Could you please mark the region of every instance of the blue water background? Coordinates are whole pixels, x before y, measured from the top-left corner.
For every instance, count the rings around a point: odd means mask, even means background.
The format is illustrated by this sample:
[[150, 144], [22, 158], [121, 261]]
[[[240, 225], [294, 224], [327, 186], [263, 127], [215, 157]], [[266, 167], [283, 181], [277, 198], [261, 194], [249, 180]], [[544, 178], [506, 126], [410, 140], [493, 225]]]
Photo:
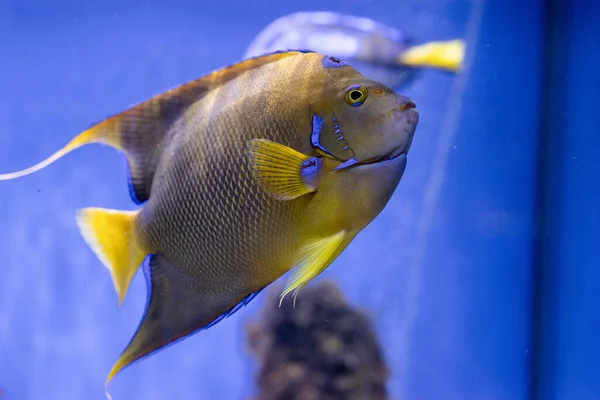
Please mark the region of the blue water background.
[[[254, 36], [273, 19], [294, 11], [328, 10], [366, 16], [405, 30], [419, 42], [468, 37], [469, 75], [458, 77], [438, 70], [424, 70], [414, 82], [397, 90], [415, 99], [422, 114], [403, 180], [388, 207], [319, 279], [337, 279], [351, 301], [371, 314], [392, 372], [389, 387], [394, 399], [529, 399], [600, 399], [599, 299], [598, 248], [600, 119], [595, 100], [600, 87], [593, 72], [600, 69], [593, 25], [600, 13], [598, 3], [573, 1], [568, 34], [558, 37], [558, 61], [568, 59], [568, 69], [558, 71], [561, 87], [548, 90], [548, 1], [347, 0], [343, 1], [118, 1], [88, 2], [65, 0], [51, 2], [4, 0], [0, 4], [0, 172], [23, 168], [45, 158], [90, 124], [164, 90], [238, 60]], [[0, 383], [5, 399], [104, 399], [104, 378], [138, 325], [147, 296], [142, 273], [137, 275], [120, 311], [109, 275], [78, 233], [74, 217], [75, 209], [91, 206], [133, 210], [126, 185], [123, 156], [108, 147], [88, 145], [33, 176], [0, 184]], [[244, 324], [254, 318], [265, 301], [263, 293], [245, 309], [225, 321], [123, 371], [110, 386], [114, 399], [246, 399], [254, 393], [256, 367], [244, 344]], [[473, 28], [474, 8], [483, 3], [479, 23]], [[543, 149], [552, 150], [545, 163], [541, 163]], [[555, 140], [544, 147], [544, 134]], [[542, 191], [547, 203], [540, 214]], [[541, 177], [549, 184], [540, 190]]]

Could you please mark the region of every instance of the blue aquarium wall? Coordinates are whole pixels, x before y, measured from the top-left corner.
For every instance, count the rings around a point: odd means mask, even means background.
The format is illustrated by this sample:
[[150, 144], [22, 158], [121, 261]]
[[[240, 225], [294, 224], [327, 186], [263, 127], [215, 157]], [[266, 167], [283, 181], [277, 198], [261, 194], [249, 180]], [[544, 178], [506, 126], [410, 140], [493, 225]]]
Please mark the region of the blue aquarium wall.
[[546, 65], [543, 72], [545, 87], [541, 101], [543, 124], [540, 140], [541, 144], [540, 205], [538, 223], [538, 248], [536, 308], [534, 314], [538, 323], [536, 393], [538, 399], [592, 399], [600, 397], [600, 272], [599, 231], [600, 213], [600, 157], [600, 114], [597, 110], [595, 98], [600, 92], [600, 57], [598, 42], [600, 35], [600, 3], [583, 0], [570, 1], [550, 1], [547, 8]]
[[[93, 123], [167, 89], [239, 60], [255, 35], [272, 20], [295, 11], [328, 10], [368, 17], [406, 31], [418, 42], [464, 38], [467, 48], [464, 73], [457, 75], [437, 70], [421, 70], [413, 82], [395, 89], [415, 100], [421, 115], [405, 173], [388, 207], [317, 280], [335, 279], [351, 302], [371, 315], [391, 372], [389, 388], [392, 399], [540, 400], [600, 398], [599, 290], [598, 255], [600, 115], [596, 110], [600, 65], [597, 40], [600, 5], [591, 1], [348, 0], [344, 1], [152, 1], [54, 2], [3, 0], [0, 4], [0, 173], [21, 169], [43, 159]], [[121, 310], [109, 274], [78, 233], [74, 210], [91, 206], [134, 210], [127, 188], [124, 157], [108, 147], [86, 146], [36, 174], [0, 184], [0, 249], [4, 257], [0, 282], [0, 387], [5, 399], [103, 399], [105, 377], [139, 323], [147, 297], [143, 274], [137, 274]], [[109, 386], [114, 399], [244, 399], [254, 395], [256, 367], [245, 344], [244, 324], [254, 319], [266, 300], [263, 292], [249, 306], [228, 319], [124, 370]]]

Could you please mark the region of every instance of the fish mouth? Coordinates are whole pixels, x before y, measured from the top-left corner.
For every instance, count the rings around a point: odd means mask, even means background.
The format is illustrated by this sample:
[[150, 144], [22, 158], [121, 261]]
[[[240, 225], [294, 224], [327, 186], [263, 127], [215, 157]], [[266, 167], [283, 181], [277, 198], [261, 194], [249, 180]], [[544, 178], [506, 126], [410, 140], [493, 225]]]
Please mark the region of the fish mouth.
[[397, 149], [385, 156], [379, 157], [376, 158], [371, 160], [367, 160], [366, 162], [362, 162], [359, 164], [366, 164], [364, 165], [382, 163], [391, 161], [399, 157], [403, 156], [407, 156], [408, 150], [408, 148], [404, 149]]
[[405, 145], [399, 146], [387, 154], [359, 161], [354, 158], [350, 158], [334, 169], [336, 171], [354, 167], [377, 164], [391, 161], [401, 156], [407, 157], [407, 154], [410, 149], [414, 136], [419, 118], [419, 113], [414, 102], [407, 100], [398, 107], [395, 107], [393, 111], [402, 113], [405, 118], [406, 123], [403, 129], [403, 133], [408, 135], [408, 139]]
[[391, 161], [401, 156], [405, 156], [406, 157], [411, 146], [414, 136], [416, 129], [416, 123], [410, 124], [408, 129], [405, 129], [405, 133], [409, 135], [406, 145], [400, 146], [396, 148], [390, 152], [384, 155], [371, 158], [359, 161], [354, 158], [350, 158], [334, 169], [336, 171], [346, 169], [352, 167], [357, 167], [363, 165], [369, 165], [387, 162]]
[[405, 102], [399, 107], [400, 109], [400, 111], [404, 111], [408, 109], [416, 109], [416, 104], [411, 100], [409, 100]]
[[357, 167], [376, 164], [380, 164], [384, 163], [389, 162], [399, 157], [403, 156], [407, 156], [407, 149], [402, 149], [400, 148], [387, 155], [359, 161], [353, 158], [349, 159], [338, 166], [333, 170], [337, 171], [350, 168], [351, 167]]

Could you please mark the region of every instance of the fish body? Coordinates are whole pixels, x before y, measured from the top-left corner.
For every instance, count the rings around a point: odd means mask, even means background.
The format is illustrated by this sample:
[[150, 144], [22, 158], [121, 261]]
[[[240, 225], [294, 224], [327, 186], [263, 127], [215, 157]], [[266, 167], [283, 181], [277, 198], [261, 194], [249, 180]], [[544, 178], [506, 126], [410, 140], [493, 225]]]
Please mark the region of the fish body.
[[245, 58], [286, 48], [304, 48], [338, 57], [350, 62], [359, 70], [373, 79], [382, 81], [391, 86], [397, 86], [413, 78], [416, 68], [431, 67], [456, 71], [460, 69], [464, 55], [464, 43], [460, 40], [444, 42], [432, 42], [416, 46], [412, 39], [400, 30], [368, 18], [332, 12], [318, 11], [320, 12], [300, 12], [287, 15], [274, 20], [258, 34], [248, 47], [244, 55]]
[[286, 51], [253, 58], [223, 69], [155, 97], [103, 121], [78, 135], [64, 148], [40, 164], [16, 173], [0, 175], [0, 180], [11, 179], [37, 171], [76, 148], [87, 143], [105, 143], [124, 152], [130, 164], [129, 185], [132, 199], [142, 206], [135, 212], [89, 208], [77, 212], [77, 222], [86, 241], [109, 270], [121, 303], [137, 270], [143, 262], [150, 298], [138, 330], [110, 372], [107, 384], [117, 372], [139, 359], [201, 329], [206, 329], [239, 309], [270, 283], [292, 270], [283, 295], [297, 291], [324, 270], [384, 208], [401, 179], [419, 115], [411, 100], [366, 77], [339, 59], [314, 52]]

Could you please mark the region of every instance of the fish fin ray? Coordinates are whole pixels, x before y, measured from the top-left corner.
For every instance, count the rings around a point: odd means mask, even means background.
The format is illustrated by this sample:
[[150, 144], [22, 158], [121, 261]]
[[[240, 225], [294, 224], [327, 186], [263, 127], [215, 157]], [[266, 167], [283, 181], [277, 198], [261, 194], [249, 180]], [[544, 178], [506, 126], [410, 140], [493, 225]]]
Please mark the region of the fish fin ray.
[[248, 142], [248, 155], [253, 173], [255, 177], [265, 190], [278, 199], [284, 201], [296, 198], [316, 190], [316, 182], [315, 177], [323, 161], [315, 157], [310, 157], [287, 146], [264, 139], [253, 139]]
[[137, 330], [126, 348], [113, 366], [107, 377], [105, 387], [123, 369], [137, 361], [198, 332], [209, 328], [238, 311], [246, 305], [262, 291], [264, 287], [256, 291], [237, 296], [230, 296], [208, 295], [203, 288], [207, 282], [198, 284], [196, 280], [181, 269], [171, 263], [165, 256], [158, 254], [151, 254], [145, 260], [143, 266], [148, 289], [148, 296], [145, 311]]
[[82, 146], [87, 144], [103, 142], [109, 144], [110, 138], [104, 138], [101, 131], [93, 128], [91, 128], [82, 132], [70, 141], [63, 147], [50, 156], [38, 163], [34, 165], [24, 169], [10, 173], [0, 174], [0, 181], [16, 179], [32, 174], [43, 169], [52, 164], [72, 151]]
[[148, 199], [154, 174], [160, 155], [160, 145], [171, 124], [199, 94], [195, 91], [196, 87], [185, 87], [180, 89], [175, 93], [169, 92], [165, 95], [160, 95], [147, 101], [97, 123], [79, 134], [66, 145], [44, 160], [28, 168], [14, 172], [0, 175], [0, 181], [23, 177], [38, 171], [48, 166], [72, 151], [87, 144], [98, 143], [108, 145], [125, 153], [128, 165], [128, 181], [131, 198], [137, 204], [141, 204]]
[[280, 306], [285, 296], [294, 291], [294, 301], [300, 289], [306, 285], [326, 269], [347, 245], [350, 241], [347, 236], [347, 232], [344, 230], [328, 237], [319, 239], [311, 240], [301, 248], [295, 258], [293, 268], [283, 291], [280, 296]]
[[399, 62], [404, 65], [416, 67], [432, 67], [450, 70], [456, 72], [461, 70], [465, 51], [465, 44], [463, 40], [458, 39], [454, 40], [441, 42], [431, 42], [411, 47], [402, 53], [399, 57]]
[[81, 233], [86, 242], [110, 272], [114, 286], [121, 306], [133, 278], [148, 252], [141, 244], [137, 237], [135, 229], [135, 220], [139, 211], [126, 211], [97, 208], [85, 208], [77, 211], [76, 220]]

